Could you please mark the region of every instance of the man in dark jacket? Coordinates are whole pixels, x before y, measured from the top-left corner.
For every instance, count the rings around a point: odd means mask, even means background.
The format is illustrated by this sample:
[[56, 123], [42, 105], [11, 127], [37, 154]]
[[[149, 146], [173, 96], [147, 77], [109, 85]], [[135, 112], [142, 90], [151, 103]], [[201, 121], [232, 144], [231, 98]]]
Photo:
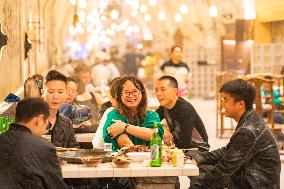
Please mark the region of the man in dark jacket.
[[57, 147], [78, 147], [79, 145], [74, 134], [72, 122], [71, 123], [70, 119], [59, 113], [59, 109], [65, 101], [67, 96], [67, 77], [61, 73], [55, 70], [52, 70], [47, 73], [43, 96], [48, 104], [49, 104], [49, 108], [50, 114], [48, 118], [49, 123], [48, 130], [49, 130], [47, 134], [51, 134], [51, 142]]
[[160, 103], [160, 107], [155, 111], [158, 113], [164, 127], [165, 134], [164, 135], [164, 142], [168, 145], [175, 144], [176, 147], [181, 148], [194, 148], [199, 147], [200, 150], [209, 150], [208, 140], [208, 136], [203, 123], [201, 119], [196, 111], [192, 105], [187, 101], [182, 98], [178, 97], [178, 82], [174, 77], [170, 76], [163, 76], [157, 80], [155, 89], [156, 93], [156, 96]]
[[211, 152], [195, 153], [191, 152], [187, 155], [195, 159], [202, 172], [202, 165], [213, 165], [204, 175], [202, 174], [195, 179], [191, 181], [190, 189], [203, 188], [240, 188], [244, 189], [248, 188], [275, 189], [279, 189], [280, 185], [280, 173], [281, 167], [280, 158], [276, 143], [269, 129], [261, 118], [253, 111], [253, 104], [256, 94], [255, 89], [252, 85], [241, 79], [237, 79], [226, 83], [221, 87], [220, 91], [222, 96], [223, 104], [225, 111], [225, 116], [233, 118], [238, 124], [235, 132], [226, 146]]
[[28, 98], [18, 102], [16, 109], [15, 124], [11, 124], [9, 130], [0, 137], [0, 189], [7, 189], [62, 189], [67, 188], [63, 181], [62, 175], [54, 146], [41, 136], [45, 132], [48, 123], [49, 109], [48, 104], [39, 98]]

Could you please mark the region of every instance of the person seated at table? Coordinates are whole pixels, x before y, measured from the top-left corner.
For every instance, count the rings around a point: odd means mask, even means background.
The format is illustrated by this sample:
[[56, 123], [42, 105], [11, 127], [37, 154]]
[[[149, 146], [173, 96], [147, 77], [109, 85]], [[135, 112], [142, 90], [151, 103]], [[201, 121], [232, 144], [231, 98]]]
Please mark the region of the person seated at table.
[[37, 97], [23, 99], [18, 103], [16, 108], [15, 123], [12, 123], [8, 131], [0, 136], [0, 157], [1, 161], [0, 166], [0, 188], [12, 189], [21, 188], [60, 188], [62, 189], [67, 188], [63, 181], [62, 175], [54, 146], [45, 139], [41, 137], [44, 133], [48, 124], [49, 110], [48, 104], [42, 99]]
[[[200, 153], [191, 151], [187, 155], [196, 160], [198, 166], [201, 174], [190, 182], [190, 189], [203, 188], [271, 188], [275, 189], [280, 187], [280, 175], [281, 165], [279, 152], [275, 140], [266, 124], [262, 119], [253, 109], [253, 105], [256, 94], [256, 90], [251, 84], [244, 80], [240, 79], [236, 79], [223, 84], [220, 90], [225, 116], [232, 118], [238, 123], [236, 129], [229, 142], [226, 146], [210, 152], [200, 152]], [[201, 173], [205, 170], [205, 174]]]
[[184, 149], [193, 148], [199, 148], [199, 150], [209, 151], [208, 136], [206, 130], [202, 121], [200, 117], [194, 108], [189, 102], [178, 96], [178, 82], [174, 77], [170, 76], [163, 76], [158, 79], [155, 86], [156, 96], [160, 103], [160, 107], [156, 111], [161, 119], [165, 129], [164, 140], [165, 144], [170, 146], [174, 144], [176, 147]]
[[105, 124], [107, 117], [108, 114], [113, 110], [116, 105], [117, 92], [119, 84], [121, 77], [115, 77], [110, 83], [110, 89], [108, 95], [109, 101], [105, 103], [102, 105], [106, 104], [105, 105], [104, 111], [102, 109], [103, 105], [101, 108], [101, 112], [102, 110], [104, 112], [100, 121], [98, 128], [96, 132], [92, 141], [93, 147], [94, 148], [103, 148], [104, 146], [103, 132], [103, 128]]
[[[263, 100], [262, 101], [263, 104], [270, 104], [269, 102], [271, 98], [270, 93], [271, 87], [268, 83], [264, 83], [261, 88], [261, 96]], [[273, 89], [273, 93], [274, 105], [275, 109], [283, 109], [283, 101], [279, 94], [278, 90]], [[284, 123], [284, 118], [282, 114], [277, 112], [274, 115], [274, 119], [275, 123], [282, 124]], [[264, 110], [263, 115], [264, 117], [268, 117], [268, 114], [269, 110]], [[274, 78], [270, 76], [266, 76], [263, 78], [270, 80], [271, 80]]]
[[79, 78], [75, 77], [68, 77], [67, 80], [67, 97], [64, 104], [61, 107], [59, 111], [65, 116], [69, 118], [76, 129], [80, 129], [87, 130], [83, 128], [87, 125], [91, 125], [90, 119], [93, 117], [92, 112], [90, 107], [84, 105], [80, 105], [76, 103], [76, 99], [78, 92], [78, 88]]
[[[28, 77], [24, 83], [24, 92], [23, 96], [24, 98], [33, 97], [38, 97], [42, 96], [43, 82], [43, 76], [39, 74], [35, 74], [35, 75]], [[10, 118], [15, 118], [16, 108], [17, 103], [13, 103], [8, 109], [1, 114], [0, 115], [2, 117], [6, 116]]]
[[149, 142], [154, 131], [153, 126], [155, 122], [158, 123], [158, 128], [160, 136], [163, 137], [164, 131], [157, 113], [153, 111], [147, 111], [147, 97], [145, 88], [141, 81], [136, 78], [132, 76], [126, 76], [119, 81], [119, 85], [117, 91], [118, 96], [116, 100], [117, 102], [115, 109], [108, 113], [106, 122], [103, 129], [104, 142], [111, 142], [113, 151], [116, 151], [122, 147], [128, 147], [134, 145], [145, 145], [149, 146]]
[[79, 145], [74, 134], [72, 122], [71, 123], [70, 119], [59, 113], [59, 109], [63, 104], [65, 102], [66, 96], [67, 77], [61, 73], [55, 70], [52, 70], [47, 73], [43, 96], [45, 100], [49, 105], [50, 115], [48, 118], [49, 123], [48, 130], [47, 134], [51, 135], [51, 142], [57, 147], [78, 147]]

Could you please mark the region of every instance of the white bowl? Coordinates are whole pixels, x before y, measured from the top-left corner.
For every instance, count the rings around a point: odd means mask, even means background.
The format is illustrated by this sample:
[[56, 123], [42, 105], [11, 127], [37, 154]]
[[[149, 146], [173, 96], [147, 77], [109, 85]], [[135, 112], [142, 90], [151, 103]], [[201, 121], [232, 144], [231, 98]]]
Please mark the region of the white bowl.
[[151, 152], [129, 152], [125, 154], [133, 161], [136, 162], [143, 162], [145, 160], [150, 160], [150, 156]]

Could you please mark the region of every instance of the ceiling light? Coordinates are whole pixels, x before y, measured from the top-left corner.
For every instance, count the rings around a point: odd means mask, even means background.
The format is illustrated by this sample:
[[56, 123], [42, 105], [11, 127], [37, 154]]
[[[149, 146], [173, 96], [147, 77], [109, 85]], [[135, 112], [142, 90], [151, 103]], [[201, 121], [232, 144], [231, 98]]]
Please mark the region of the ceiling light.
[[150, 0], [148, 1], [150, 6], [155, 6], [157, 4], [157, 0]]
[[152, 21], [151, 20], [151, 15], [149, 14], [145, 14], [144, 16], [144, 20], [148, 22]]
[[184, 4], [180, 6], [180, 12], [183, 14], [187, 14], [188, 12], [188, 6], [185, 4]]
[[136, 33], [138, 33], [140, 31], [140, 27], [138, 25], [134, 25], [133, 27], [133, 31]]
[[159, 12], [158, 15], [158, 19], [161, 20], [165, 20], [166, 19], [166, 15], [165, 12]]
[[131, 9], [134, 10], [138, 10], [139, 8], [139, 0], [131, 0]]
[[101, 16], [101, 20], [104, 21], [106, 20], [106, 17], [105, 16]]
[[117, 19], [119, 16], [119, 11], [114, 9], [114, 10], [111, 11], [111, 18], [113, 19]]
[[138, 15], [138, 11], [136, 10], [132, 10], [131, 12], [131, 16], [136, 17]]
[[114, 30], [115, 30], [117, 25], [115, 24], [117, 23], [112, 23], [111, 25], [111, 29]]
[[175, 21], [177, 22], [181, 22], [182, 20], [182, 15], [180, 13], [176, 13], [174, 17]]
[[145, 4], [141, 4], [140, 7], [140, 12], [143, 13], [147, 12], [147, 8], [148, 9], [146, 5]]
[[83, 11], [80, 11], [78, 14], [80, 24], [81, 23], [85, 22], [85, 12]]
[[72, 5], [76, 5], [76, 0], [70, 0], [70, 2]]
[[217, 7], [215, 5], [211, 5], [209, 8], [209, 16], [212, 17], [217, 17], [218, 13]]
[[143, 39], [147, 41], [152, 40], [153, 40], [153, 37], [151, 33], [146, 33], [145, 35], [144, 33]]
[[86, 8], [86, 0], [79, 0], [79, 8], [83, 9]]

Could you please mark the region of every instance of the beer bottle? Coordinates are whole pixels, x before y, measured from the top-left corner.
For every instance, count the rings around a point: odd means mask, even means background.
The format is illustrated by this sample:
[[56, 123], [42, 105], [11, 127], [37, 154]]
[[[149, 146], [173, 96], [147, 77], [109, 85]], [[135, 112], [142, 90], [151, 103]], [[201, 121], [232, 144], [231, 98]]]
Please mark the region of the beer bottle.
[[151, 159], [150, 163], [151, 167], [160, 167], [162, 164], [162, 140], [158, 132], [158, 125], [155, 121], [153, 128], [154, 128], [154, 132], [151, 138], [150, 144], [151, 152]]

